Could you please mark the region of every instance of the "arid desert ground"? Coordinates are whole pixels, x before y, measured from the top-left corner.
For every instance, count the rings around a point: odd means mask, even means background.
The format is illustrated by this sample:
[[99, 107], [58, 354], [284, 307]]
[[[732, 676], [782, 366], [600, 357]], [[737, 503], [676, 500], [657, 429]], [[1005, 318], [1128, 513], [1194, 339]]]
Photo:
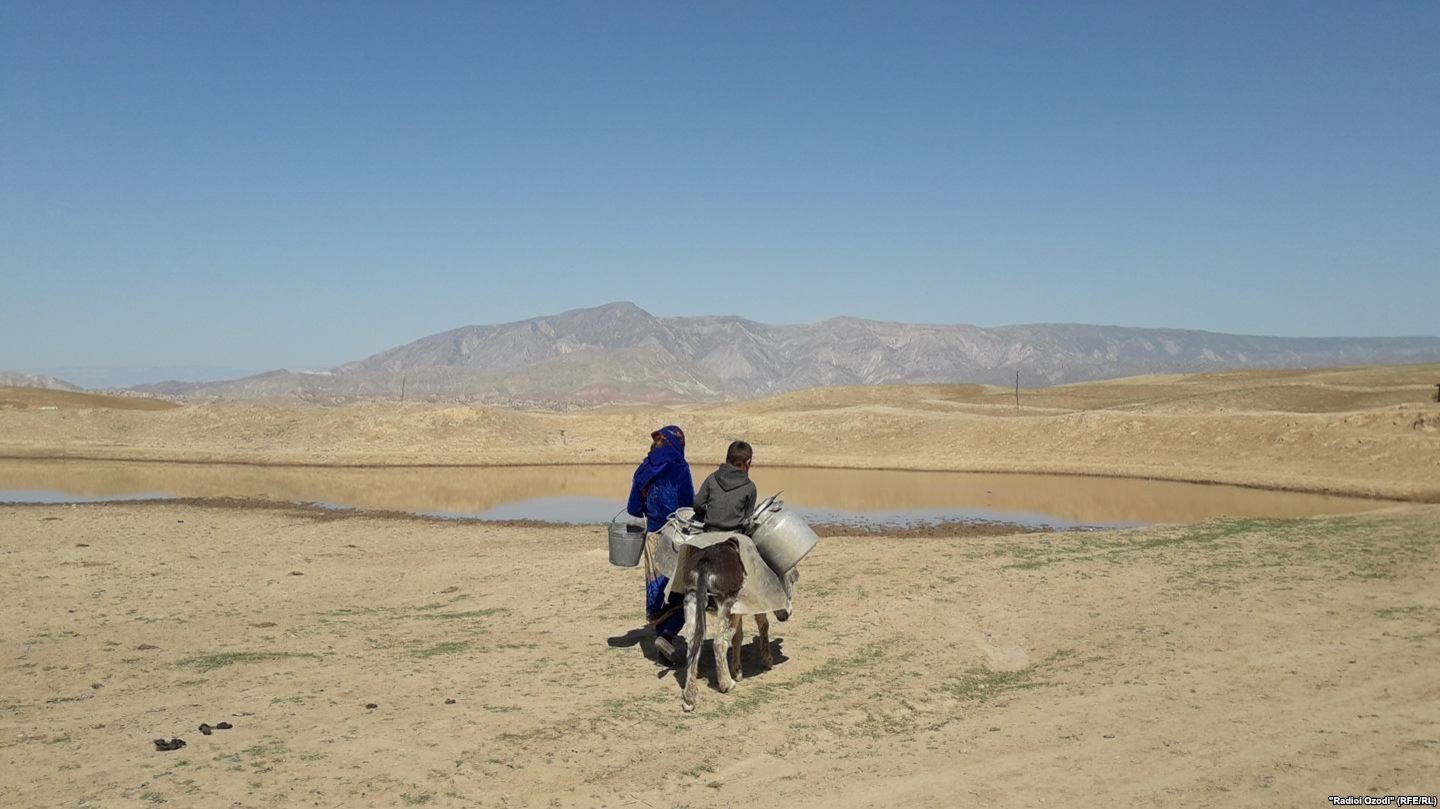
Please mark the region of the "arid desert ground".
[[[0, 392], [0, 456], [358, 465], [637, 462], [650, 429], [672, 421], [686, 427], [697, 475], [737, 436], [757, 445], [757, 463], [845, 467], [1059, 472], [1205, 481], [1384, 497], [1370, 513], [1283, 519], [1229, 519], [1101, 532], [949, 536], [829, 536], [804, 563], [794, 619], [772, 627], [779, 665], [767, 672], [747, 637], [744, 680], [729, 695], [716, 692], [707, 654], [698, 711], [682, 715], [676, 676], [656, 663], [642, 624], [640, 572], [610, 567], [599, 527], [442, 522], [387, 513], [212, 502], [0, 506], [0, 807], [603, 806], [607, 807], [1145, 805], [1326, 806], [1330, 795], [1436, 794], [1440, 780], [1440, 406], [1430, 400], [1440, 366], [1150, 377], [1027, 392], [967, 386], [825, 389], [743, 404], [550, 413], [386, 402], [329, 409], [237, 404], [181, 405], [18, 390]], [[151, 739], [179, 736], [185, 748], [157, 753]], [[203, 736], [198, 724], [234, 724]]]

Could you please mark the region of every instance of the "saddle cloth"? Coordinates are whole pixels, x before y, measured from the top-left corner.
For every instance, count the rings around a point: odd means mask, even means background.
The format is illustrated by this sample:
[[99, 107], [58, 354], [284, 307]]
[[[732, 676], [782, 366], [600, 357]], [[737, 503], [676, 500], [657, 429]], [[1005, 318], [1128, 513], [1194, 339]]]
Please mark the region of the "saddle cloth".
[[675, 584], [674, 574], [678, 564], [680, 551], [683, 547], [703, 548], [732, 538], [736, 538], [746, 575], [745, 580], [731, 613], [741, 615], [765, 613], [788, 608], [790, 602], [789, 581], [772, 570], [760, 555], [752, 538], [741, 533], [709, 532], [693, 535], [686, 535], [678, 531], [662, 531], [658, 544], [661, 550], [657, 555], [657, 564], [670, 581], [666, 589], [666, 598]]

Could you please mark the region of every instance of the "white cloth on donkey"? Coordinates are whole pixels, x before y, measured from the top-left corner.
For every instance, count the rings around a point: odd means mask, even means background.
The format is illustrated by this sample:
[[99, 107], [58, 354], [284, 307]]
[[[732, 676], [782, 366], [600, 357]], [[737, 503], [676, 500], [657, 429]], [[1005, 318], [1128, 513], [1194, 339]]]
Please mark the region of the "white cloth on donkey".
[[739, 615], [767, 613], [789, 608], [788, 580], [774, 572], [760, 555], [752, 538], [742, 533], [720, 532], [709, 532], [697, 534], [685, 534], [682, 529], [683, 524], [673, 517], [662, 532], [660, 545], [670, 545], [674, 553], [657, 553], [657, 563], [670, 580], [666, 590], [666, 597], [675, 584], [674, 575], [682, 548], [703, 548], [734, 537], [737, 541], [746, 577], [731, 613]]

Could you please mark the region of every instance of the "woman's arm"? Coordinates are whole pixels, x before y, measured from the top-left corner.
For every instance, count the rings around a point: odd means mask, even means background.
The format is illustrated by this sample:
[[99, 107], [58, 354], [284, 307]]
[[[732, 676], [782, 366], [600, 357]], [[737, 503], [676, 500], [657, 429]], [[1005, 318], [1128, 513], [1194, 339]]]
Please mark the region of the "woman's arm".
[[641, 486], [638, 485], [638, 481], [632, 480], [632, 486], [627, 503], [627, 512], [630, 516], [637, 517], [644, 517], [644, 492]]
[[693, 507], [695, 499], [695, 493], [690, 470], [687, 464], [683, 469], [677, 489], [677, 508], [684, 507]]

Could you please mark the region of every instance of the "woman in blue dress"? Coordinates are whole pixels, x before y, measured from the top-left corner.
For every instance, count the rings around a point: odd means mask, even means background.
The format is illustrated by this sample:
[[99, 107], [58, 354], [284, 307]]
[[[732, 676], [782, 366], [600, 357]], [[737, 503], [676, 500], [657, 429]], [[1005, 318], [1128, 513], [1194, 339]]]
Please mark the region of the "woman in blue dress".
[[[654, 621], [666, 608], [665, 590], [674, 560], [674, 553], [665, 553], [659, 532], [670, 515], [679, 508], [693, 506], [694, 492], [690, 469], [685, 458], [685, 439], [683, 431], [678, 426], [670, 425], [652, 433], [652, 445], [647, 456], [634, 473], [627, 509], [630, 516], [645, 517], [647, 534], [644, 557], [646, 584], [646, 620]], [[683, 610], [678, 611], [656, 625], [656, 650], [670, 665], [678, 665], [679, 659], [674, 646], [674, 640], [683, 624]], [[684, 597], [677, 593], [670, 600], [678, 601]]]

